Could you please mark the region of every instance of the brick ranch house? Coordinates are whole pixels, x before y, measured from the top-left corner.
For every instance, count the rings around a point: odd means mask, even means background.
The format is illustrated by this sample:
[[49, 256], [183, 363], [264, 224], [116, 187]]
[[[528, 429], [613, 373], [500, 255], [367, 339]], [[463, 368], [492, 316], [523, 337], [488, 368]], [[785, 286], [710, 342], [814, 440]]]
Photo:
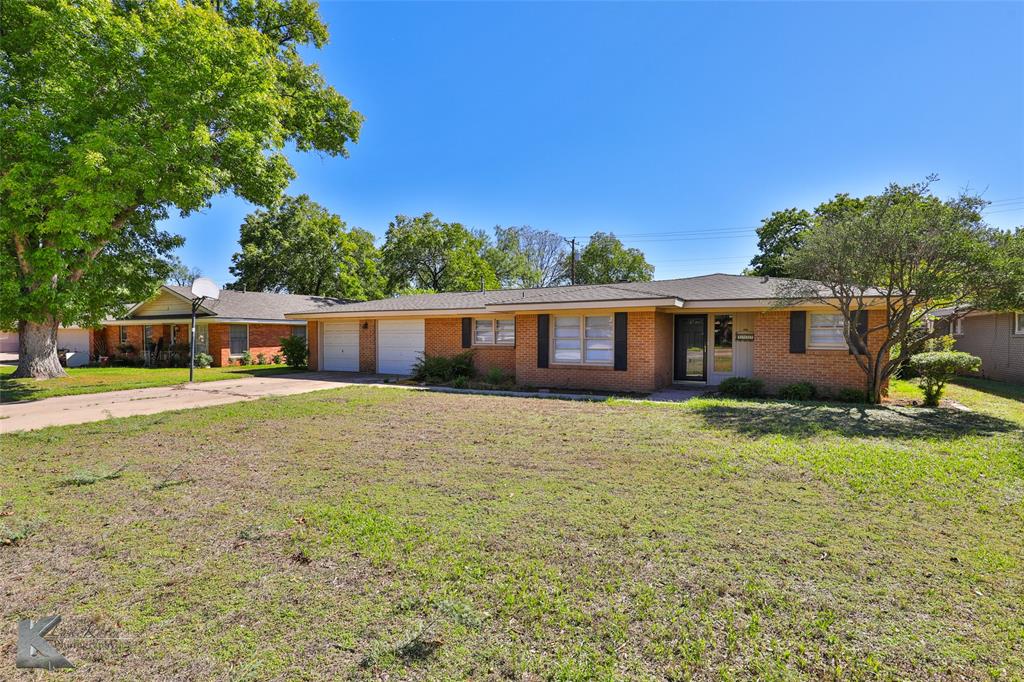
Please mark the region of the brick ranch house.
[[[196, 334], [196, 351], [210, 353], [213, 366], [223, 366], [240, 359], [247, 350], [254, 360], [261, 352], [268, 358], [280, 353], [281, 337], [306, 334], [306, 323], [285, 318], [288, 311], [325, 305], [342, 304], [342, 300], [300, 295], [222, 290], [219, 300], [206, 300], [197, 311]], [[193, 295], [188, 287], [163, 285], [151, 299], [131, 307], [123, 318], [106, 320], [100, 328], [93, 331], [92, 353], [96, 356], [115, 354], [118, 346], [131, 345], [140, 355], [175, 346], [188, 346], [191, 309]]]
[[[470, 350], [481, 373], [498, 366], [520, 385], [648, 393], [674, 383], [714, 385], [731, 376], [761, 378], [770, 392], [797, 381], [810, 381], [826, 394], [845, 388], [864, 389], [865, 377], [843, 338], [841, 317], [831, 308], [810, 304], [779, 308], [775, 291], [779, 280], [722, 274], [652, 282], [416, 295], [356, 303], [322, 304], [315, 309], [291, 311], [286, 318], [307, 323], [311, 369], [386, 374], [408, 374], [419, 355], [451, 355]], [[861, 325], [877, 326], [884, 321], [884, 307], [861, 310]], [[868, 349], [875, 353], [883, 341], [881, 332], [869, 335]]]

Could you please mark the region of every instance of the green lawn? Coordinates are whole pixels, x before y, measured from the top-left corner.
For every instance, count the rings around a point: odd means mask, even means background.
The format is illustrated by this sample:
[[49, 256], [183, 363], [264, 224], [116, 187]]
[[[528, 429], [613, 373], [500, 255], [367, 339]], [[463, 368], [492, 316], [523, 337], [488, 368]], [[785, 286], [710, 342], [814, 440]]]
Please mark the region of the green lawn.
[[[67, 369], [69, 376], [65, 378], [42, 380], [8, 378], [16, 367], [9, 365], [0, 365], [0, 403], [41, 399], [59, 396], [173, 385], [187, 382], [189, 370], [185, 368], [159, 368], [155, 369], [122, 367], [80, 368]], [[295, 370], [282, 365], [244, 366], [214, 367], [194, 370], [196, 381], [212, 381], [290, 372]]]
[[[680, 405], [523, 399], [358, 387], [0, 437], [0, 534], [0, 620], [62, 613], [65, 622], [47, 638], [80, 667], [68, 679], [704, 679], [1022, 679], [1024, 670], [1024, 406], [1019, 393], [994, 385], [954, 386], [949, 395], [976, 411], [700, 399]], [[14, 650], [14, 626], [0, 629], [0, 650], [9, 662]]]

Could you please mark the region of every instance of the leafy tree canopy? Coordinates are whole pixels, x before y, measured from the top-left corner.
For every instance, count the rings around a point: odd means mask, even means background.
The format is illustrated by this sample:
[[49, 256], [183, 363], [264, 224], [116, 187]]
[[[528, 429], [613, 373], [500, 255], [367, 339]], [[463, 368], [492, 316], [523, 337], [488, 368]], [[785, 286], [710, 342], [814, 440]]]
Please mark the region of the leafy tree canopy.
[[439, 292], [465, 291], [498, 288], [499, 282], [493, 267], [484, 256], [487, 237], [469, 230], [459, 222], [445, 223], [429, 212], [417, 217], [397, 216], [389, 226], [381, 252], [383, 268], [390, 291], [404, 293], [413, 290]]
[[170, 267], [170, 272], [167, 279], [168, 282], [181, 286], [189, 286], [196, 279], [203, 276], [199, 268], [187, 266], [181, 259], [176, 256], [171, 256], [168, 260]]
[[800, 247], [802, 233], [810, 227], [812, 214], [804, 209], [791, 208], [774, 212], [769, 217], [762, 220], [762, 225], [757, 229], [759, 253], [752, 259], [747, 274], [775, 277], [786, 277], [790, 275], [786, 262], [787, 254]]
[[654, 273], [654, 266], [647, 262], [642, 251], [635, 248], [625, 248], [621, 241], [611, 233], [595, 232], [578, 257], [575, 268], [577, 284], [599, 284], [621, 282], [651, 281]]
[[256, 211], [248, 215], [241, 227], [240, 250], [233, 255], [230, 271], [237, 278], [229, 287], [235, 289], [282, 292], [363, 300], [383, 297], [385, 280], [380, 270], [380, 256], [371, 233], [358, 228], [348, 229], [341, 219], [304, 194], [297, 197], [287, 197], [269, 209]]
[[786, 268], [792, 276], [813, 282], [790, 280], [780, 286], [780, 294], [790, 300], [812, 300], [832, 307], [844, 316], [844, 333], [852, 351], [868, 347], [853, 318], [857, 311], [871, 304], [885, 314], [867, 328], [867, 334], [883, 334], [886, 340], [870, 353], [853, 353], [866, 375], [866, 388], [873, 401], [879, 401], [883, 385], [923, 342], [942, 333], [939, 329], [922, 334], [922, 323], [937, 307], [955, 307], [959, 316], [976, 306], [1008, 306], [1024, 287], [1019, 265], [1015, 267], [1003, 252], [1009, 241], [1018, 238], [985, 225], [980, 212], [987, 202], [968, 193], [943, 201], [929, 190], [934, 179], [911, 185], [890, 184], [880, 195], [856, 198], [841, 194], [817, 207], [806, 230], [802, 234], [799, 248], [792, 248], [785, 253]]
[[208, 205], [212, 196], [229, 191], [259, 205], [271, 205], [295, 174], [282, 152], [286, 146], [344, 156], [347, 144], [357, 138], [362, 118], [298, 53], [301, 46], [321, 47], [328, 37], [312, 0], [220, 0], [216, 3], [169, 0], [112, 1], [102, 0], [23, 0], [0, 3], [0, 118], [4, 130], [0, 138], [0, 239], [0, 326], [20, 325], [22, 352], [18, 376], [53, 376], [62, 374], [54, 351], [58, 323], [95, 323], [122, 302], [145, 298], [168, 274], [167, 256], [182, 240], [157, 230], [154, 223], [175, 209], [184, 215]]

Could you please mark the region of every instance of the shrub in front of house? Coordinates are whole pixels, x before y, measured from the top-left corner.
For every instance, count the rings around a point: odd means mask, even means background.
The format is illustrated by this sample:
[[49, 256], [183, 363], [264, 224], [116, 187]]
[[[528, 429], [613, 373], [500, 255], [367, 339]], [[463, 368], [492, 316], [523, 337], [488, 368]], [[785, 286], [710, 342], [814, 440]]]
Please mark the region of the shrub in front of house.
[[938, 406], [946, 384], [951, 377], [959, 373], [977, 372], [981, 367], [982, 359], [965, 352], [953, 351], [933, 351], [917, 354], [911, 357], [909, 363], [919, 376], [919, 385], [924, 395], [924, 403], [928, 406]]
[[806, 401], [815, 399], [818, 394], [817, 389], [811, 382], [803, 381], [786, 385], [779, 390], [779, 397], [789, 400], [797, 400]]
[[282, 363], [282, 358], [280, 354], [274, 354], [271, 359], [271, 360], [274, 365], [278, 365]]
[[252, 358], [252, 354], [248, 351], [244, 351], [241, 356], [239, 360], [239, 364], [244, 366], [253, 365]]
[[762, 394], [764, 389], [764, 385], [762, 381], [757, 379], [742, 377], [731, 377], [721, 382], [719, 389], [720, 392], [728, 396], [745, 398], [756, 397]]
[[511, 380], [508, 374], [501, 367], [492, 367], [484, 374], [483, 381], [492, 385], [503, 385], [510, 382]]
[[265, 354], [260, 352], [257, 356], [257, 364], [260, 365], [266, 365], [267, 363], [267, 359]]
[[472, 352], [468, 351], [451, 356], [434, 356], [422, 355], [413, 366], [413, 378], [417, 380], [432, 383], [449, 383], [460, 377], [467, 381], [475, 375]]
[[866, 391], [852, 388], [844, 388], [839, 390], [835, 397], [837, 401], [850, 403], [864, 403], [868, 402]]
[[288, 336], [280, 338], [281, 348], [281, 352], [287, 365], [293, 368], [300, 369], [305, 369], [308, 365], [308, 347], [305, 338], [294, 336]]
[[209, 368], [212, 364], [213, 359], [211, 355], [204, 352], [200, 352], [195, 355], [195, 366], [201, 368]]

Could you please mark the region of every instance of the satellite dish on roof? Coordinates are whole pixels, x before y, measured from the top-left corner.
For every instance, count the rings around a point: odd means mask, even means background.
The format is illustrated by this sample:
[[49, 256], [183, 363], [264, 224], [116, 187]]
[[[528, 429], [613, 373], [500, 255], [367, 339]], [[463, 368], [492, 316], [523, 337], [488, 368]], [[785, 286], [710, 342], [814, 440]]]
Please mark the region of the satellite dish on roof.
[[219, 300], [219, 288], [210, 278], [201, 277], [194, 280], [191, 286], [191, 292], [195, 297], [199, 298], [203, 297], [214, 300]]

